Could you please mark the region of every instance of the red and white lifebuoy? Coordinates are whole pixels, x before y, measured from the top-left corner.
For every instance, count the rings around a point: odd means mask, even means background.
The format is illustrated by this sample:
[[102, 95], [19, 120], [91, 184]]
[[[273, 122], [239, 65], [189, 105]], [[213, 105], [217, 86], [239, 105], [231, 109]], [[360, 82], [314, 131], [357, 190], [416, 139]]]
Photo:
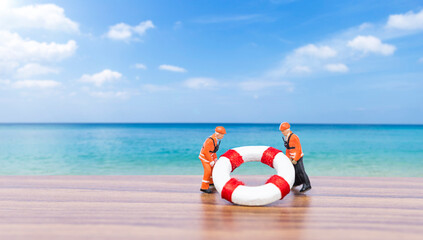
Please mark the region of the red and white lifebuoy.
[[[266, 205], [283, 198], [289, 193], [295, 180], [295, 171], [293, 165], [286, 155], [279, 150], [272, 147], [264, 146], [247, 146], [245, 147], [240, 147], [229, 150], [221, 156], [214, 166], [213, 173], [214, 184], [221, 197], [231, 202], [239, 205], [256, 206]], [[231, 178], [230, 173], [243, 163], [253, 161], [259, 161], [275, 169], [277, 174], [270, 177], [264, 185], [258, 186], [245, 186], [243, 182], [235, 178]]]

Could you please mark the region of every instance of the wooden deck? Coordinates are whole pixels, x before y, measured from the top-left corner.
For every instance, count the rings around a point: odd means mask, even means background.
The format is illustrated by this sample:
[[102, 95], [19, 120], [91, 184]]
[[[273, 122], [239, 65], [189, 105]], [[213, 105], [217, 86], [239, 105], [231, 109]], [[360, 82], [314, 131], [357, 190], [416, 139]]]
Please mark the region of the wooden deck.
[[[67, 239], [71, 240], [82, 239], [216, 239], [363, 239], [423, 239], [423, 178], [362, 178], [340, 177], [311, 177], [313, 189], [305, 195], [300, 194], [295, 189], [284, 199], [266, 207], [249, 207], [235, 206], [221, 199], [218, 194], [201, 194], [199, 190], [201, 176], [64, 176], [18, 177], [0, 177], [0, 239]], [[266, 180], [267, 176], [244, 176], [240, 178], [250, 185], [260, 185]]]

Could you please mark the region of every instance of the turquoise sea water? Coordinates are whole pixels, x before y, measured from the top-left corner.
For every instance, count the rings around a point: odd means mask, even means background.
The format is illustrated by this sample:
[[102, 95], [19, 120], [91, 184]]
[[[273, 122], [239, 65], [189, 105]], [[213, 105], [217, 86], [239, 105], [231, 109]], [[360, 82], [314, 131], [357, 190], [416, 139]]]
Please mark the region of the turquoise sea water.
[[[198, 157], [199, 152], [205, 139], [214, 132], [214, 128], [217, 124], [0, 124], [0, 175], [160, 175], [202, 175], [202, 166]], [[291, 128], [300, 138], [305, 156], [304, 161], [306, 170], [310, 176], [380, 176], [423, 177], [423, 125], [325, 125], [293, 124]], [[267, 145], [284, 150], [281, 134], [277, 124], [219, 124], [225, 126], [228, 133], [223, 140], [218, 156], [233, 147], [253, 145]], [[236, 170], [236, 174], [272, 174], [274, 170], [260, 163], [246, 163]]]

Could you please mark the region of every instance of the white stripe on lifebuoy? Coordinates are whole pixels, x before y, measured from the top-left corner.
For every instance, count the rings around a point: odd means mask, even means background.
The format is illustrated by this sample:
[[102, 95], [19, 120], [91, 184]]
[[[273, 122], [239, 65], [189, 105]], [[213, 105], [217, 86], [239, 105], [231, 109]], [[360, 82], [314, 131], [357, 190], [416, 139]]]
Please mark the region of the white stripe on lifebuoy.
[[[295, 180], [295, 172], [292, 164], [288, 157], [279, 150], [266, 146], [247, 146], [232, 149], [223, 154], [216, 163], [213, 170], [214, 183], [217, 190], [221, 195], [225, 199], [239, 205], [257, 206], [269, 204], [283, 198], [291, 189]], [[241, 182], [235, 178], [231, 178], [230, 174], [233, 170], [244, 162], [250, 162], [253, 161], [262, 161], [275, 169], [278, 174], [271, 177], [266, 184], [259, 186], [246, 186]]]

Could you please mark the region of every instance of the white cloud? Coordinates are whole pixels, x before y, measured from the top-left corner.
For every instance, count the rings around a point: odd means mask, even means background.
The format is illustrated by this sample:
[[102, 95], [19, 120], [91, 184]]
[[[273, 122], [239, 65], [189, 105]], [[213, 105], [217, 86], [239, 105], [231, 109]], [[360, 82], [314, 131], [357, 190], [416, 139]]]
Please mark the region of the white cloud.
[[311, 72], [311, 69], [309, 67], [305, 66], [296, 66], [292, 68], [291, 71], [295, 73], [307, 73]]
[[21, 35], [15, 31], [23, 30], [27, 33], [33, 33], [27, 30], [34, 30], [38, 32], [44, 30], [73, 33], [79, 33], [79, 27], [77, 23], [66, 17], [64, 9], [54, 4], [36, 4], [17, 7], [12, 6], [13, 1], [7, 1], [1, 0], [0, 11], [0, 74], [20, 81], [9, 81], [9, 85], [14, 88], [52, 88], [61, 85], [61, 83], [53, 80], [27, 80], [35, 76], [60, 73], [58, 69], [50, 67], [44, 65], [44, 62], [57, 62], [74, 55], [78, 46], [74, 40], [70, 40], [64, 43], [35, 41]]
[[107, 34], [108, 37], [112, 39], [122, 40], [123, 39], [127, 39], [131, 37], [132, 35], [132, 30], [131, 32], [132, 27], [128, 25], [123, 23], [119, 23], [109, 28], [109, 32]]
[[172, 89], [168, 86], [162, 85], [146, 84], [142, 86], [142, 89], [149, 92], [153, 92], [168, 91]]
[[325, 44], [318, 46], [314, 44], [309, 44], [295, 49], [290, 53], [280, 62], [278, 66], [266, 72], [263, 77], [260, 77], [260, 79], [264, 79], [268, 81], [273, 81], [277, 80], [281, 77], [285, 77], [290, 75], [294, 76], [300, 74], [309, 73], [313, 70], [318, 70], [322, 69], [322, 64], [329, 59], [335, 58], [338, 54], [337, 50], [329, 45]]
[[19, 65], [19, 63], [15, 61], [2, 60], [0, 55], [0, 74], [4, 75], [15, 70]]
[[91, 83], [98, 87], [102, 86], [105, 82], [112, 82], [121, 78], [122, 76], [122, 74], [118, 72], [112, 71], [108, 69], [106, 69], [101, 72], [92, 75], [86, 74], [85, 74], [80, 78], [79, 82]]
[[59, 31], [72, 32], [79, 32], [79, 28], [78, 23], [75, 22], [66, 17], [64, 13], [64, 9], [54, 4], [36, 4], [34, 5], [29, 5], [21, 7], [15, 8], [8, 7], [0, 8], [0, 28], [3, 29], [32, 28], [30, 29], [43, 29]]
[[384, 55], [392, 55], [396, 49], [396, 47], [392, 45], [382, 43], [381, 40], [373, 36], [362, 36], [360, 35], [355, 38], [347, 43], [348, 46], [356, 50], [363, 51], [361, 52], [367, 53], [369, 52], [376, 53]]
[[335, 50], [328, 46], [323, 46], [317, 47], [317, 46], [313, 44], [309, 44], [307, 45], [296, 49], [295, 52], [297, 55], [310, 56], [319, 58], [324, 59], [333, 57], [337, 55], [337, 53]]
[[131, 94], [129, 92], [123, 91], [93, 91], [95, 92], [90, 92], [90, 95], [94, 97], [103, 98], [116, 98], [125, 99], [129, 98]]
[[55, 74], [59, 73], [59, 70], [54, 68], [43, 66], [39, 64], [35, 63], [30, 63], [16, 70], [16, 77], [19, 78], [29, 78], [33, 76], [36, 76], [49, 74], [53, 73]]
[[6, 80], [0, 79], [0, 85], [8, 85], [12, 82], [10, 80]]
[[326, 70], [332, 72], [337, 72], [344, 73], [349, 71], [349, 69], [345, 64], [339, 63], [337, 64], [329, 64], [325, 65]]
[[292, 83], [288, 82], [267, 81], [256, 81], [252, 80], [254, 81], [249, 81], [241, 82], [239, 85], [241, 89], [241, 90], [248, 91], [255, 91], [262, 90], [267, 88], [284, 87], [288, 91], [293, 91], [293, 87]]
[[24, 80], [20, 81], [16, 81], [11, 85], [15, 88], [53, 88], [61, 85], [61, 83], [56, 81], [50, 80]]
[[144, 70], [148, 68], [143, 64], [137, 63], [136, 65], [135, 63], [135, 68], [140, 69], [144, 69]]
[[187, 72], [187, 70], [181, 67], [169, 65], [163, 64], [165, 65], [160, 65], [159, 68], [161, 70], [163, 70], [175, 72], [179, 72], [184, 73], [182, 72]]
[[[405, 37], [412, 34], [417, 34], [419, 31], [397, 31], [390, 28], [386, 27], [385, 23], [363, 23], [354, 27], [340, 31], [340, 32], [333, 34], [319, 42], [306, 45], [295, 48], [288, 52], [280, 62], [274, 64], [271, 68], [264, 72], [259, 76], [253, 78], [273, 82], [281, 79], [288, 80], [292, 80], [298, 77], [299, 73], [305, 73], [313, 71], [314, 74], [307, 75], [314, 77], [320, 74], [329, 74], [329, 71], [347, 72], [349, 64], [353, 62], [358, 65], [362, 58], [370, 55], [370, 53], [379, 53], [381, 56], [393, 54], [397, 48], [393, 45], [385, 43], [389, 39], [393, 39]], [[374, 67], [381, 67], [382, 62], [378, 61]], [[331, 66], [335, 63], [341, 63], [346, 66]], [[301, 74], [302, 77], [307, 74]]]
[[0, 1], [0, 9], [4, 9], [9, 8], [12, 6], [13, 2], [13, 0], [4, 0]]
[[211, 78], [197, 77], [199, 78], [192, 78], [188, 79], [184, 82], [184, 86], [185, 86], [192, 89], [211, 89], [215, 88], [218, 84], [219, 83], [215, 80]]
[[76, 41], [70, 40], [65, 44], [60, 44], [53, 42], [49, 43], [43, 42], [39, 42], [27, 39], [24, 39], [16, 33], [12, 33], [5, 31], [0, 31], [0, 62], [5, 61], [20, 61], [24, 62], [31, 61], [59, 61], [65, 58], [72, 56], [75, 52], [77, 48]]
[[422, 9], [419, 13], [415, 13], [412, 11], [406, 12], [408, 13], [402, 14], [390, 15], [388, 21], [386, 25], [388, 28], [392, 28], [404, 30], [422, 30], [423, 28], [423, 11]]
[[109, 27], [109, 32], [105, 35], [109, 38], [116, 40], [130, 40], [134, 34], [136, 34], [140, 36], [144, 35], [147, 30], [149, 29], [156, 28], [151, 20], [146, 20], [148, 21], [141, 22], [139, 25], [135, 26], [131, 26], [127, 24], [123, 23], [120, 23]]
[[155, 27], [152, 21], [150, 20], [142, 22], [140, 24], [134, 27], [133, 26], [133, 31], [139, 35], [143, 35], [147, 30], [151, 28], [155, 28]]

